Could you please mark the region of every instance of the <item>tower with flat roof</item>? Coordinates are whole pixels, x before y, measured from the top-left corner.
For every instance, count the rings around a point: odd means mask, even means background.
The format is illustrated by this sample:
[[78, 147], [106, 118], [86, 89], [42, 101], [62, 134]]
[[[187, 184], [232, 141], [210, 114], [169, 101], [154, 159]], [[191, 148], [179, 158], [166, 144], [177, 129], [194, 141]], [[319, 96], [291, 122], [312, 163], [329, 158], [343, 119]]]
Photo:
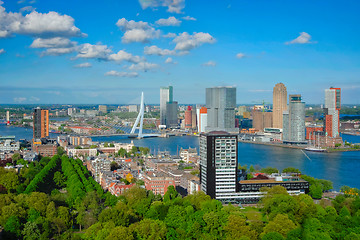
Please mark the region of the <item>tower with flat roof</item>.
[[49, 136], [49, 110], [45, 110], [38, 107], [34, 109], [33, 118], [33, 136], [34, 140], [37, 139], [45, 138]]
[[325, 101], [324, 116], [325, 114], [324, 121], [324, 131], [326, 136], [333, 137], [338, 137], [339, 135], [339, 123], [340, 125], [339, 116], [339, 112], [341, 108], [341, 89], [339, 88], [335, 88], [331, 87], [330, 89], [326, 89], [325, 92]]
[[282, 129], [283, 127], [283, 112], [287, 110], [287, 90], [284, 84], [282, 83], [277, 83], [273, 89], [273, 113], [272, 125], [274, 128], [278, 128]]
[[234, 133], [238, 133], [239, 131], [235, 126], [235, 119], [236, 97], [236, 87], [214, 87], [212, 88], [206, 88], [206, 93], [207, 121], [206, 132], [217, 131], [224, 131]]

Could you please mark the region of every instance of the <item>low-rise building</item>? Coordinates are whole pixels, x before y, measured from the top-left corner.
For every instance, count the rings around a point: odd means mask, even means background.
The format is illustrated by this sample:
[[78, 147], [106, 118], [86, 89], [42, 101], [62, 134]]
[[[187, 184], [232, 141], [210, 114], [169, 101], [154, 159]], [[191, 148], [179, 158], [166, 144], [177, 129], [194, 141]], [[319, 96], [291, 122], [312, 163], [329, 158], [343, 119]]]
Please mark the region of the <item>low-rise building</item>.
[[196, 148], [182, 149], [181, 147], [180, 152], [180, 156], [182, 161], [187, 162], [192, 162], [191, 160], [197, 159], [198, 153], [197, 155], [197, 150]]
[[165, 176], [167, 175], [161, 172], [147, 172], [143, 174], [143, 180], [145, 184], [145, 188], [152, 191], [155, 195], [159, 194], [163, 196], [167, 191], [168, 187], [171, 186], [171, 185], [175, 187], [175, 182], [173, 178], [171, 177]]

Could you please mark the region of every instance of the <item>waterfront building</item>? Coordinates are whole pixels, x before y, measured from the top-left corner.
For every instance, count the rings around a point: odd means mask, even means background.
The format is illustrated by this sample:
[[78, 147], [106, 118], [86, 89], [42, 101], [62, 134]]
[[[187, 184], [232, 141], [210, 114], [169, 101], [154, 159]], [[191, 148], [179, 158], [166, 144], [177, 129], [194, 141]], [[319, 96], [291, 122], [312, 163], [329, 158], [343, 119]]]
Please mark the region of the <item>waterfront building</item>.
[[33, 139], [35, 140], [48, 137], [49, 135], [49, 110], [45, 110], [38, 107], [34, 109], [33, 118]]
[[107, 106], [105, 105], [99, 105], [98, 110], [100, 113], [106, 114], [107, 112]]
[[223, 131], [212, 131], [214, 132], [204, 133], [200, 135], [200, 174], [201, 190], [212, 198], [226, 202], [235, 196], [238, 189], [237, 177], [238, 169], [238, 163], [237, 159], [238, 153], [237, 135], [230, 134]]
[[265, 112], [257, 110], [253, 110], [252, 112], [252, 116], [253, 120], [252, 122], [253, 126], [257, 131], [264, 132], [264, 129], [267, 128], [271, 128], [273, 124], [272, 123], [273, 117], [273, 113], [271, 112]]
[[9, 125], [10, 125], [10, 112], [8, 111], [6, 111], [6, 124]]
[[283, 141], [291, 143], [306, 143], [305, 140], [305, 103], [301, 101], [301, 97], [300, 93], [295, 95], [289, 95], [289, 107], [288, 111], [284, 111], [283, 116]]
[[187, 129], [193, 128], [192, 127], [192, 110], [191, 106], [188, 106], [186, 110], [185, 111], [185, 124], [184, 128]]
[[338, 137], [339, 135], [339, 127], [340, 123], [339, 118], [339, 112], [341, 108], [341, 89], [339, 88], [335, 88], [331, 87], [330, 89], [326, 89], [325, 92], [325, 101], [324, 116], [325, 114], [324, 121], [324, 127], [325, 125], [324, 131], [326, 136], [333, 137]]
[[139, 111], [138, 106], [139, 105], [129, 105], [129, 112], [138, 112]]
[[167, 86], [169, 87], [161, 87], [160, 90], [160, 125], [166, 125], [166, 106], [168, 102], [173, 102], [173, 87], [171, 86]]
[[5, 152], [18, 151], [20, 148], [20, 143], [17, 141], [15, 141], [15, 136], [5, 136], [1, 137], [0, 135], [0, 150], [1, 152]]
[[278, 128], [282, 129], [283, 127], [283, 112], [287, 110], [287, 90], [284, 84], [282, 83], [277, 83], [273, 89], [273, 128]]
[[197, 127], [197, 123], [196, 112], [196, 108], [195, 110], [193, 106], [191, 111], [192, 117], [192, 129], [196, 129]]
[[178, 102], [174, 101], [172, 102], [167, 102], [166, 105], [166, 127], [169, 128], [177, 128], [178, 126], [178, 119], [177, 115], [178, 109]]
[[239, 131], [235, 126], [235, 118], [236, 96], [236, 87], [214, 87], [212, 88], [206, 88], [206, 99], [207, 115], [208, 113], [207, 119], [207, 123], [206, 132], [217, 131], [224, 131], [234, 133], [238, 133]]
[[68, 108], [67, 110], [67, 114], [70, 116], [73, 115], [73, 108]]
[[199, 133], [204, 132], [207, 125], [207, 108], [205, 107], [200, 107], [202, 108], [197, 108], [197, 120], [198, 124], [197, 129]]

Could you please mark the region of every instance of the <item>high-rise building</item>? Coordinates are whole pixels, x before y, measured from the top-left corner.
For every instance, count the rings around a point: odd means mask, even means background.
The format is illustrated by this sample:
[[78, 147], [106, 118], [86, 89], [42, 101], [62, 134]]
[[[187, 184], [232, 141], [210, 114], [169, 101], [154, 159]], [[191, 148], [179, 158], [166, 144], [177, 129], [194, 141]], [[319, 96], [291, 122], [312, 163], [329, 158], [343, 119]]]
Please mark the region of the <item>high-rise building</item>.
[[331, 87], [330, 89], [326, 89], [325, 92], [325, 101], [324, 116], [325, 114], [324, 123], [324, 129], [325, 135], [330, 137], [334, 137], [334, 138], [339, 136], [339, 123], [340, 125], [339, 116], [339, 112], [341, 108], [341, 89], [339, 88], [333, 88]]
[[45, 110], [38, 107], [34, 109], [33, 118], [33, 136], [34, 140], [37, 139], [45, 138], [49, 136], [49, 110]]
[[273, 121], [272, 119], [273, 124], [273, 128], [278, 128], [282, 129], [283, 127], [283, 112], [287, 110], [287, 90], [284, 84], [282, 83], [277, 83], [273, 89]]
[[104, 114], [108, 113], [107, 112], [107, 106], [105, 105], [99, 105], [98, 108], [99, 112], [103, 113]]
[[178, 127], [178, 119], [177, 115], [178, 109], [178, 102], [174, 101], [172, 102], [167, 102], [166, 105], [166, 127], [169, 128], [174, 128]]
[[237, 135], [233, 135], [226, 132], [218, 131], [212, 131], [214, 132], [205, 133], [200, 135], [200, 174], [201, 190], [203, 191], [212, 198], [226, 202], [235, 196], [238, 189], [237, 177], [238, 173], [237, 167], [238, 165], [237, 157], [238, 153]]
[[305, 143], [305, 103], [301, 101], [301, 97], [300, 93], [295, 95], [289, 95], [289, 111], [284, 111], [283, 116], [283, 141], [287, 142], [300, 143]]
[[237, 133], [240, 131], [235, 127], [235, 118], [236, 96], [236, 87], [215, 87], [213, 88], [206, 88], [206, 99], [207, 115], [207, 122], [206, 132], [215, 131], [223, 131]]
[[6, 111], [6, 124], [9, 125], [10, 125], [10, 112], [8, 111]]
[[258, 131], [263, 132], [265, 128], [271, 128], [272, 126], [272, 121], [273, 113], [271, 112], [265, 112], [257, 110], [253, 110], [252, 112], [253, 122], [252, 120], [253, 128], [254, 128]]
[[207, 125], [207, 108], [205, 107], [200, 107], [202, 108], [197, 108], [197, 116], [198, 128], [198, 132], [200, 133], [205, 132], [205, 129]]
[[189, 129], [192, 128], [192, 109], [190, 105], [189, 107], [188, 105], [187, 110], [185, 110], [185, 129]]
[[173, 102], [173, 87], [171, 86], [167, 86], [169, 87], [161, 87], [160, 90], [160, 124], [162, 125], [166, 125], [166, 104], [169, 102]]
[[196, 114], [196, 110], [193, 106], [191, 111], [192, 117], [192, 129], [196, 129], [197, 127], [197, 121]]

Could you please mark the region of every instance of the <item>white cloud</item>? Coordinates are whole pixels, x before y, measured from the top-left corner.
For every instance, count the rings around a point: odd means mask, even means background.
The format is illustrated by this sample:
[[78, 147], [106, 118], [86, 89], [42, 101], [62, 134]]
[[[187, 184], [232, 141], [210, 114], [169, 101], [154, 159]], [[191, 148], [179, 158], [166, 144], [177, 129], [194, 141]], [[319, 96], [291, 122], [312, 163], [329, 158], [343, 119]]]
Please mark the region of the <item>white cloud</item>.
[[118, 72], [113, 70], [108, 72], [107, 73], [106, 71], [105, 76], [110, 76], [125, 77], [132, 77], [130, 78], [138, 77], [139, 74], [136, 72]]
[[126, 61], [134, 63], [137, 63], [141, 61], [142, 59], [141, 57], [132, 55], [131, 53], [127, 53], [126, 51], [122, 50], [121, 50], [117, 53], [112, 54], [107, 58], [110, 60], [119, 62]]
[[78, 68], [89, 68], [93, 66], [89, 63], [87, 62], [83, 63], [73, 66], [75, 67]]
[[196, 21], [197, 19], [193, 17], [189, 16], [186, 16], [184, 17], [181, 18], [188, 21]]
[[72, 47], [76, 45], [76, 42], [73, 42], [68, 39], [69, 38], [56, 37], [54, 38], [36, 38], [30, 46], [30, 48], [61, 48]]
[[144, 54], [149, 55], [156, 55], [161, 56], [170, 55], [174, 55], [176, 54], [176, 50], [162, 49], [154, 45], [149, 47], [147, 45], [144, 49]]
[[5, 53], [6, 51], [4, 49], [0, 49], [0, 55]]
[[49, 48], [42, 52], [41, 55], [42, 56], [57, 56], [71, 53], [77, 50], [77, 48], [75, 47], [70, 47], [68, 48], [64, 47], [66, 48]]
[[1, 6], [2, 2], [0, 0], [0, 37], [9, 37], [14, 33], [39, 37], [66, 37], [85, 36], [81, 32], [79, 28], [74, 25], [74, 19], [70, 16], [66, 15], [62, 15], [56, 12], [40, 13], [29, 7], [24, 8], [20, 11], [30, 10], [34, 10], [32, 12], [23, 16], [22, 13], [12, 12], [6, 12], [5, 8]]
[[177, 35], [174, 33], [168, 33], [164, 35], [162, 35], [162, 37], [167, 38], [175, 38]]
[[122, 18], [117, 21], [116, 25], [120, 28], [121, 31], [125, 32], [122, 38], [122, 42], [127, 43], [136, 42], [140, 42], [144, 43], [149, 42], [149, 40], [156, 38], [159, 38], [160, 34], [160, 30], [156, 30], [152, 27], [146, 22], [142, 22], [142, 21], [137, 22], [132, 20], [128, 21], [124, 18]]
[[37, 102], [40, 101], [40, 98], [33, 96], [31, 96], [29, 100], [29, 101], [33, 102]]
[[172, 58], [170, 57], [168, 57], [165, 61], [166, 64], [177, 64], [177, 62], [174, 62]]
[[22, 103], [28, 99], [24, 97], [16, 97], [12, 99], [15, 101], [13, 102], [18, 103]]
[[162, 18], [155, 22], [157, 24], [161, 26], [178, 26], [180, 25], [182, 21], [179, 20], [172, 16], [166, 19]]
[[152, 8], [161, 7], [165, 7], [169, 8], [166, 10], [169, 12], [181, 13], [181, 11], [185, 6], [185, 0], [139, 0], [139, 2], [142, 8], [145, 9], [149, 7]]
[[31, 6], [26, 6], [22, 8], [21, 7], [20, 12], [30, 12], [35, 11], [35, 8]]
[[106, 46], [108, 45], [103, 45], [97, 44], [99, 45], [94, 45], [87, 43], [80, 45], [78, 55], [77, 54], [76, 58], [94, 58], [103, 60], [107, 60], [109, 55], [112, 51]]
[[132, 64], [129, 68], [129, 70], [136, 71], [145, 71], [145, 72], [149, 70], [151, 70], [158, 67], [158, 65], [153, 63], [145, 62], [146, 61], [135, 64]]
[[147, 29], [151, 28], [147, 22], [145, 22], [141, 21], [137, 22], [133, 20], [128, 21], [124, 18], [122, 18], [118, 20], [116, 24], [122, 31], [126, 31], [134, 29]]
[[216, 42], [215, 38], [214, 38], [208, 33], [198, 32], [200, 33], [193, 33], [193, 36], [186, 32], [184, 32], [180, 34], [172, 41], [176, 43], [175, 50], [186, 51], [188, 51], [200, 46], [205, 43], [209, 43], [212, 44]]
[[302, 44], [313, 43], [315, 42], [310, 42], [311, 37], [308, 33], [304, 32], [302, 32], [301, 31], [300, 36], [299, 36], [295, 39], [291, 41], [284, 43], [288, 45], [289, 44]]
[[128, 43], [137, 42], [146, 43], [155, 38], [159, 38], [160, 34], [160, 32], [159, 30], [155, 30], [149, 29], [151, 30], [135, 29], [131, 29], [133, 30], [126, 31], [123, 36], [122, 38], [122, 42], [124, 43]]
[[216, 62], [214, 61], [209, 61], [207, 62], [202, 64], [202, 66], [208, 66], [215, 67], [216, 66]]
[[49, 55], [56, 56], [66, 54], [73, 52], [77, 50], [76, 42], [71, 41], [67, 38], [60, 37], [56, 37], [54, 38], [36, 38], [30, 46], [30, 48], [47, 48], [46, 51], [41, 52], [41, 56]]
[[243, 53], [239, 53], [235, 56], [240, 59], [245, 57], [247, 56]]

